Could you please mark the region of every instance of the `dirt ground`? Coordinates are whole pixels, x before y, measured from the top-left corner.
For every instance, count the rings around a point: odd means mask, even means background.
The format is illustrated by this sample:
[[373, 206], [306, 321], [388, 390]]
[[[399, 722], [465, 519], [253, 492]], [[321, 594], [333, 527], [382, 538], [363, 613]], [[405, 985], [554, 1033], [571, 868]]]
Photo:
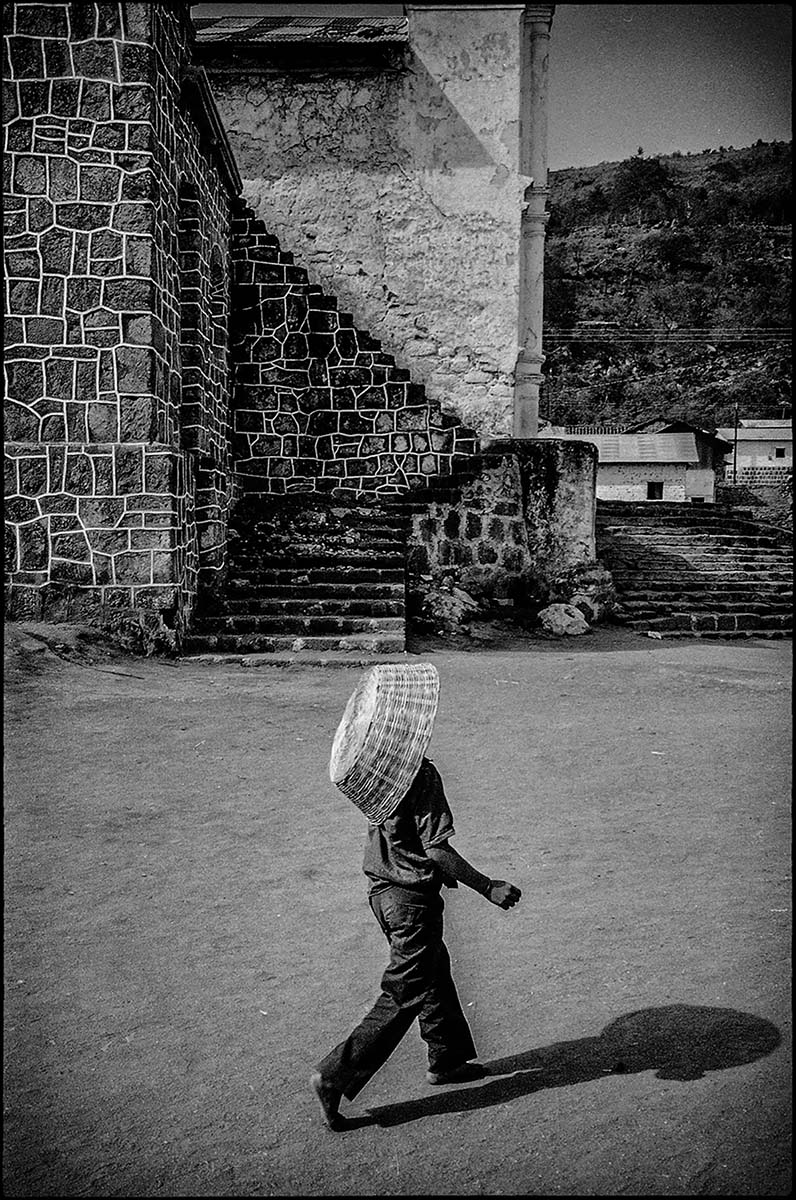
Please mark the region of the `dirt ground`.
[[416, 1027], [347, 1112], [349, 1127], [334, 1135], [321, 1124], [307, 1080], [312, 1067], [371, 1005], [386, 958], [383, 938], [367, 907], [360, 864], [365, 820], [327, 779], [330, 740], [362, 668], [264, 667], [132, 659], [66, 632], [6, 627], [6, 814], [5, 1195], [14, 1196], [659, 1195], [787, 1196], [791, 1187], [790, 826], [791, 642], [656, 641], [628, 633], [476, 651], [425, 650], [440, 672], [443, 690], [430, 753], [442, 772], [456, 821], [455, 847], [485, 872], [518, 883], [524, 899], [506, 914], [465, 888], [446, 894], [447, 935], [459, 990], [489, 1077], [475, 1084], [431, 1088]]

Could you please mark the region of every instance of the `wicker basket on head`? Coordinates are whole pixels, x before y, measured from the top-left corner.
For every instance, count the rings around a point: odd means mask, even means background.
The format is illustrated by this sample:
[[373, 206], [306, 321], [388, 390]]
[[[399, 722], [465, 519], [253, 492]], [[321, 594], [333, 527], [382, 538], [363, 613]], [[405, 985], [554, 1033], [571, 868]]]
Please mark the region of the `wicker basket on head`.
[[371, 824], [377, 824], [391, 816], [415, 778], [430, 740], [439, 697], [439, 676], [433, 664], [380, 664], [367, 670], [350, 698], [334, 739], [330, 763], [330, 779], [341, 791], [360, 808]]

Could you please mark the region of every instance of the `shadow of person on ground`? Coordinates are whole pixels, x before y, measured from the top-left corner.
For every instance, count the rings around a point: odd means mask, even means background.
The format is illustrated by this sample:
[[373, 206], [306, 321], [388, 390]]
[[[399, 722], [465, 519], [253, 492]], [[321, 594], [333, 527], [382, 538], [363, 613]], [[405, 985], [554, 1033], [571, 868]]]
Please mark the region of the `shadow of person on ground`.
[[366, 1125], [394, 1126], [428, 1117], [502, 1104], [539, 1091], [591, 1081], [607, 1075], [633, 1074], [652, 1069], [658, 1078], [686, 1082], [702, 1078], [705, 1073], [748, 1064], [772, 1052], [782, 1040], [776, 1026], [763, 1018], [729, 1009], [684, 1005], [643, 1009], [617, 1018], [597, 1036], [558, 1043], [483, 1063], [488, 1075], [502, 1077], [474, 1087], [461, 1087], [421, 1098], [371, 1109], [368, 1116], [347, 1120], [349, 1129]]

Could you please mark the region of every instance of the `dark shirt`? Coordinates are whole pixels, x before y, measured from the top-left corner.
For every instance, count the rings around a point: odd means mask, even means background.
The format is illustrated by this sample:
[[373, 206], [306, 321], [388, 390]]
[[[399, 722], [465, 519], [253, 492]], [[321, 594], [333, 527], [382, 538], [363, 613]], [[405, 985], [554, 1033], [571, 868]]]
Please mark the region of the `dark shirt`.
[[370, 825], [366, 841], [363, 869], [369, 881], [369, 893], [373, 894], [393, 885], [411, 889], [439, 892], [444, 877], [436, 865], [427, 855], [425, 850], [444, 843], [456, 833], [439, 772], [429, 759], [424, 758], [415, 779], [393, 815], [378, 825]]

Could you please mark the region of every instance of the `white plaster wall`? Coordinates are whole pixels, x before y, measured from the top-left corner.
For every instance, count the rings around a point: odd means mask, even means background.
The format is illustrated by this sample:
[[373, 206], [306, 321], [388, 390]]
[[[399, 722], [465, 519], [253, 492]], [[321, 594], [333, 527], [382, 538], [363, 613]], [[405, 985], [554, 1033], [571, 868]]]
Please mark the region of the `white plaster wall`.
[[357, 326], [368, 329], [429, 394], [482, 433], [509, 435], [512, 426], [513, 372], [517, 354], [518, 247], [522, 194], [529, 181], [518, 174], [520, 10], [410, 12], [411, 48], [407, 71], [348, 77], [332, 74], [212, 75], [213, 88], [244, 182], [245, 198], [318, 284], [339, 299], [341, 309], [353, 312]]
[[685, 498], [689, 500], [693, 497], [702, 498], [706, 502], [713, 503], [715, 495], [715, 472], [709, 469], [688, 467], [685, 474]]
[[673, 502], [686, 501], [686, 464], [671, 464], [653, 463], [651, 464], [599, 464], [597, 475], [597, 498], [607, 500], [646, 501], [648, 481], [663, 481], [663, 500]]

